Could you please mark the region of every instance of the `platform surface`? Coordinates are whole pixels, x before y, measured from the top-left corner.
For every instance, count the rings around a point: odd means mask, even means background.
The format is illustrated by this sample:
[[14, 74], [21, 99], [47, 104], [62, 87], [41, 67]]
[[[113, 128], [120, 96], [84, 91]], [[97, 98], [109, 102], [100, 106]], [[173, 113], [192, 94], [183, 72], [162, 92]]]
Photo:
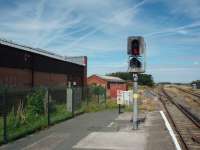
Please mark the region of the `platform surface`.
[[131, 116], [132, 118], [132, 113], [124, 113], [120, 115], [109, 126], [110, 130], [105, 130], [108, 132], [94, 132], [90, 134], [77, 143], [73, 148], [76, 149], [82, 149], [113, 150], [175, 150], [172, 140], [167, 130], [166, 130], [164, 122], [159, 112], [155, 112], [147, 113], [145, 122], [140, 124], [138, 130], [132, 130], [132, 123], [130, 122]]
[[163, 119], [158, 111], [154, 112], [150, 112], [144, 115], [144, 114], [139, 116], [142, 117], [146, 116], [145, 122], [140, 124], [138, 130], [132, 130], [132, 124], [130, 120], [132, 116], [132, 113], [123, 113], [118, 115], [117, 111], [105, 111], [101, 112], [85, 114], [70, 120], [61, 123], [51, 127], [50, 128], [31, 135], [18, 140], [8, 144], [0, 147], [0, 150], [60, 150], [120, 150], [175, 150], [172, 140], [165, 126]]

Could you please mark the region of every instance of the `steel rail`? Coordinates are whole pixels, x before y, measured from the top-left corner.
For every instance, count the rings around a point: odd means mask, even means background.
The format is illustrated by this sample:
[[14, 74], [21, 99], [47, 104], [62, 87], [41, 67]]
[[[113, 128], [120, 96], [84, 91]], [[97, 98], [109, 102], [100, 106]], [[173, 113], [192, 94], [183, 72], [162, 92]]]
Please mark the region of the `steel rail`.
[[169, 97], [169, 93], [168, 95], [164, 89], [163, 87], [162, 90], [162, 91], [165, 95], [168, 100], [170, 100], [170, 102], [176, 106], [186, 117], [190, 120], [199, 128], [200, 128], [200, 124], [199, 120], [196, 119], [196, 117], [187, 111], [186, 112], [185, 108], [180, 105], [176, 103], [171, 99], [173, 99], [170, 95]]
[[[170, 121], [173, 125], [176, 132], [177, 133], [180, 140], [182, 144], [183, 147], [184, 145], [185, 150], [189, 150], [189, 148], [186, 143], [179, 130], [178, 129], [178, 128], [174, 120], [167, 107], [166, 104], [161, 97], [162, 95], [159, 94], [160, 98], [158, 99], [160, 99], [162, 104], [163, 104], [165, 110], [166, 110], [168, 118], [170, 119]], [[162, 88], [161, 91], [163, 92]]]
[[194, 101], [200, 105], [200, 98], [200, 94], [195, 93], [188, 90], [183, 89], [178, 87], [174, 87], [181, 91], [187, 93], [196, 97], [199, 98], [199, 100], [193, 99]]

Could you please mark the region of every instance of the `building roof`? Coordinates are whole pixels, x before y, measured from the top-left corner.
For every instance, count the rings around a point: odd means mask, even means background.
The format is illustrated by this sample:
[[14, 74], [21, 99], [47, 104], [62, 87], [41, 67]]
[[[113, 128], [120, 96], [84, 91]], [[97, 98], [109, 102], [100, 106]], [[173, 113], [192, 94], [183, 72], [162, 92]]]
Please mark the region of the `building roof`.
[[37, 54], [38, 54], [52, 58], [59, 60], [68, 62], [73, 63], [84, 66], [86, 64], [81, 64], [79, 60], [77, 59], [78, 61], [77, 62], [73, 60], [77, 60], [75, 59], [72, 60], [74, 61], [70, 61], [69, 57], [70, 59], [70, 57], [63, 56], [47, 51], [39, 48], [35, 48], [23, 45], [18, 44], [12, 41], [10, 41], [3, 39], [0, 38], [0, 44], [8, 46], [22, 50]]
[[97, 75], [95, 75], [107, 81], [112, 82], [119, 82], [123, 83], [126, 81], [118, 77], [111, 76]]

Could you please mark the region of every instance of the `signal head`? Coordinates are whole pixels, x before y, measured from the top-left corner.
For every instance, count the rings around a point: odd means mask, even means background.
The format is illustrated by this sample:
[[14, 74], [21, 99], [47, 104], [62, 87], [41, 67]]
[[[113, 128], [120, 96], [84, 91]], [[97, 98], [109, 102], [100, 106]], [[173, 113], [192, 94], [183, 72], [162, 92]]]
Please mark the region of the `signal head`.
[[142, 55], [144, 52], [144, 41], [143, 37], [139, 36], [130, 36], [132, 37], [128, 37], [128, 55], [137, 57]]

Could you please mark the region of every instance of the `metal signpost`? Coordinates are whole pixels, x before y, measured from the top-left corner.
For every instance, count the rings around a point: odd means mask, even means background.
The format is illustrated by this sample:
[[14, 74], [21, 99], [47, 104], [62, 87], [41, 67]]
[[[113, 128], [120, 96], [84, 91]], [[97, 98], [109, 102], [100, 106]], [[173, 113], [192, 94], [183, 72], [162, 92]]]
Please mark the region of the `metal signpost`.
[[136, 97], [137, 94], [138, 84], [137, 80], [138, 82], [138, 75], [137, 74], [133, 74], [133, 101], [134, 99], [133, 108], [133, 129], [137, 129], [137, 125], [138, 126], [137, 124], [138, 112], [137, 99], [137, 95]]
[[138, 88], [138, 74], [140, 73], [144, 73], [145, 71], [145, 45], [144, 38], [140, 36], [130, 36], [132, 37], [128, 37], [128, 50], [127, 52], [129, 56], [129, 63], [128, 72], [134, 73], [133, 74], [133, 110], [133, 129], [137, 129], [138, 127], [138, 111], [137, 100], [138, 96], [137, 92]]

